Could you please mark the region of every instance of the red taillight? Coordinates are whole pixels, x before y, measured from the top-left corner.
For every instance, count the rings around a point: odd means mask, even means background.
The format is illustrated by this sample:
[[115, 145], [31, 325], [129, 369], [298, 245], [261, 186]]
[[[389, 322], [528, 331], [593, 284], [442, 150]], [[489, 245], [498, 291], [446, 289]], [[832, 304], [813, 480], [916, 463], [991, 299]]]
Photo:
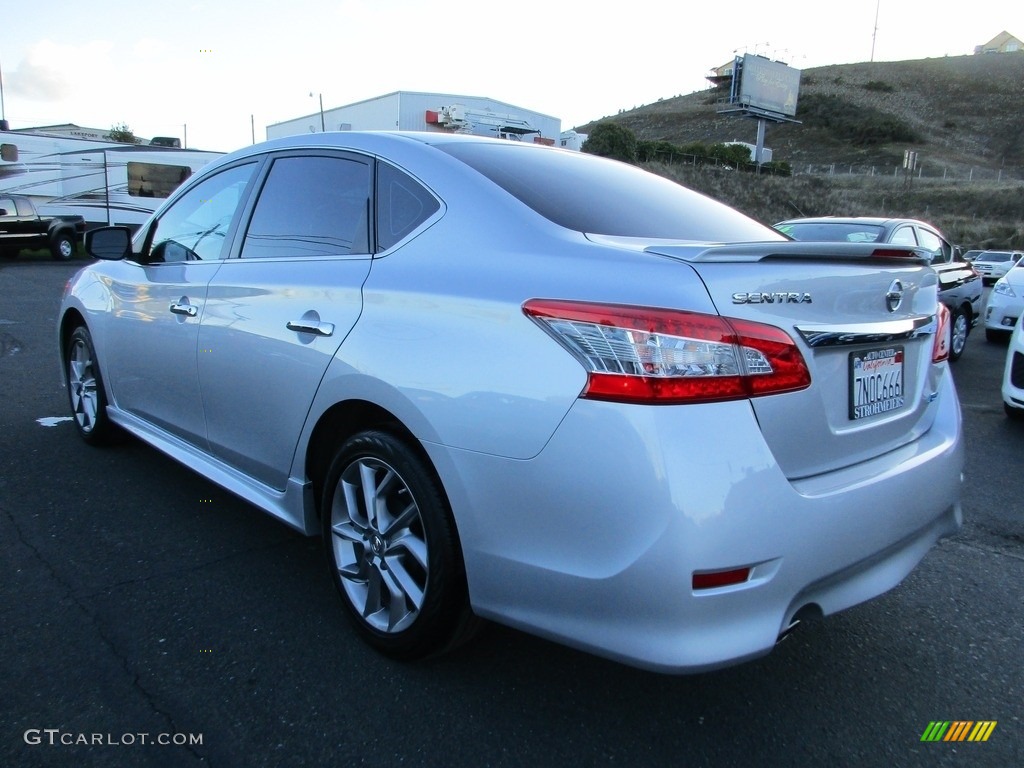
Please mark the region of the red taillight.
[[581, 397], [632, 403], [685, 403], [730, 400], [805, 389], [810, 383], [810, 373], [794, 341], [779, 328], [745, 320], [665, 309], [556, 300], [529, 300], [522, 309], [586, 367], [589, 378]]
[[950, 311], [945, 305], [940, 303], [938, 309], [936, 317], [937, 321], [936, 333], [933, 341], [932, 362], [941, 362], [948, 359], [950, 348]]
[[751, 568], [739, 568], [726, 570], [700, 573], [693, 573], [692, 580], [692, 589], [697, 590], [709, 589], [743, 583], [748, 580]]

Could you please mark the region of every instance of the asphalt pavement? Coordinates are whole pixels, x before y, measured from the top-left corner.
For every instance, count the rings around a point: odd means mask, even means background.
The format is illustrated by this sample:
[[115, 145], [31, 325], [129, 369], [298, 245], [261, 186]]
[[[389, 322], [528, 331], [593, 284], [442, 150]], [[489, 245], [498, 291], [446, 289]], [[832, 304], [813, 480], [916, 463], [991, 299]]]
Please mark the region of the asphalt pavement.
[[[74, 433], [60, 377], [54, 330], [63, 283], [83, 262], [14, 261], [0, 263], [0, 741], [2, 766], [531, 766], [1024, 766], [1024, 472], [1024, 425], [1005, 418], [998, 391], [1006, 345], [989, 343], [977, 328], [953, 371], [963, 408], [967, 459], [963, 531], [938, 545], [900, 586], [874, 601], [802, 627], [765, 658], [712, 673], [677, 678], [640, 671], [493, 625], [463, 651], [429, 663], [401, 664], [382, 658], [359, 641], [346, 621], [326, 571], [319, 539], [307, 539], [136, 440], [101, 450], [85, 446]], [[987, 742], [921, 740], [935, 721], [995, 721]]]

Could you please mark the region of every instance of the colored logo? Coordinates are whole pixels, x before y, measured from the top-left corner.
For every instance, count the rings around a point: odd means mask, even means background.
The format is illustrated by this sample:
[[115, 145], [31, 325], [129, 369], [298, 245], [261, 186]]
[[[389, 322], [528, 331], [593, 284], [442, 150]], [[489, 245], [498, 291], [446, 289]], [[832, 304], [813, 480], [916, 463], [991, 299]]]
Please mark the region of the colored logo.
[[974, 742], [987, 741], [997, 725], [997, 721], [931, 721], [920, 738], [921, 742], [935, 742], [939, 741], [956, 742], [970, 741]]

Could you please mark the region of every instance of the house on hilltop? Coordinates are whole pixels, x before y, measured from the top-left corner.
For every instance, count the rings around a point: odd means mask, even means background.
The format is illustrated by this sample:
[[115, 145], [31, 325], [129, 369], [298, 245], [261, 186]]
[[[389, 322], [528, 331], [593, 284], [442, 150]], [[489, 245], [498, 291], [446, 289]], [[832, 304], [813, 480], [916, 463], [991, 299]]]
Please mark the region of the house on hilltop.
[[1003, 31], [987, 43], [983, 45], [975, 46], [974, 54], [987, 53], [1008, 53], [1024, 51], [1024, 42], [1005, 31]]

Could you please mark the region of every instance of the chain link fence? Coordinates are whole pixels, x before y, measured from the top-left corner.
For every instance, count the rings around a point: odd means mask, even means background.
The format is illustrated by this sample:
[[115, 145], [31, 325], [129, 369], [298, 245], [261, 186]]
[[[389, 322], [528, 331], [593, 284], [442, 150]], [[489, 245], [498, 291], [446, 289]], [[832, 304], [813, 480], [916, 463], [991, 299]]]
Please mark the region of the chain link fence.
[[901, 166], [877, 166], [851, 165], [834, 163], [829, 165], [811, 164], [793, 164], [792, 169], [793, 175], [809, 175], [886, 177], [898, 180], [918, 182], [961, 182], [965, 183], [984, 182], [1024, 182], [1024, 169], [1016, 168], [1007, 168], [995, 169], [975, 167], [950, 167], [921, 163], [912, 172]]

